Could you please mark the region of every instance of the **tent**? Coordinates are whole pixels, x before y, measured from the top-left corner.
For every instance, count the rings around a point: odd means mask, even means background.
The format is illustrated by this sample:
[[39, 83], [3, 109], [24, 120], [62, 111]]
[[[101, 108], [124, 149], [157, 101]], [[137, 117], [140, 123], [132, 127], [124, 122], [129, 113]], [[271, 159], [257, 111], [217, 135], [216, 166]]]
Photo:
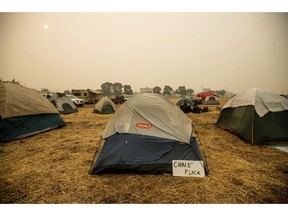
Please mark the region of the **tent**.
[[198, 93], [197, 96], [197, 97], [201, 98], [202, 102], [207, 96], [217, 96], [215, 93], [211, 92], [200, 92], [202, 93]]
[[279, 95], [255, 88], [251, 88], [231, 98], [222, 108], [218, 119], [216, 125], [237, 135], [244, 140], [252, 144], [260, 144], [269, 142], [288, 141], [288, 100]]
[[109, 114], [115, 112], [117, 109], [115, 103], [107, 97], [102, 97], [96, 104], [93, 111], [94, 113], [105, 114]]
[[64, 94], [60, 93], [54, 93], [49, 99], [50, 102], [57, 108], [60, 113], [65, 114], [69, 114], [73, 113], [78, 112], [78, 110], [76, 106], [71, 99]]
[[196, 138], [192, 136], [192, 122], [176, 105], [163, 96], [151, 93], [145, 93], [136, 95], [132, 97], [122, 105], [112, 117], [108, 123], [101, 136], [102, 142], [99, 150], [95, 156], [90, 169], [90, 174], [127, 172], [142, 173], [172, 173], [172, 160], [194, 160], [199, 163], [203, 162], [202, 158]]
[[218, 100], [218, 97], [214, 95], [208, 95], [210, 96], [206, 96], [202, 103], [205, 105], [218, 105], [220, 104]]
[[0, 142], [4, 142], [25, 137], [45, 131], [60, 127], [65, 125], [65, 123], [59, 114], [58, 110], [46, 99], [39, 93], [31, 89], [24, 87], [20, 86], [16, 84], [0, 82]]
[[194, 106], [194, 104], [190, 99], [186, 97], [183, 97], [179, 99], [176, 103], [176, 104], [184, 113], [188, 113], [191, 112]]

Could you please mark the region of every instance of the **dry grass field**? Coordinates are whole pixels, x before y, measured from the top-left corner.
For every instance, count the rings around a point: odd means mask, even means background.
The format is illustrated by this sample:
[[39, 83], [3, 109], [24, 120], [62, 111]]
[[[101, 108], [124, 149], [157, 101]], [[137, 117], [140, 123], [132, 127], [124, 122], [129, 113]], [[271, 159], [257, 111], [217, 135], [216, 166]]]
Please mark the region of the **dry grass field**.
[[[0, 203], [20, 203], [29, 204], [33, 203], [78, 204], [86, 203], [97, 204], [120, 203], [148, 204], [146, 203], [157, 204], [163, 203], [168, 204], [221, 204], [288, 203], [288, 154], [279, 150], [262, 146], [253, 146], [243, 141], [236, 136], [214, 125], [220, 113], [215, 106], [209, 106], [211, 112], [196, 114], [191, 113], [187, 115], [193, 122], [200, 140], [200, 147], [206, 158], [209, 170], [209, 175], [203, 178], [187, 177], [174, 177], [170, 175], [135, 174], [110, 174], [91, 176], [88, 172], [95, 152], [98, 146], [101, 133], [113, 114], [106, 115], [94, 114], [92, 104], [80, 108], [78, 113], [62, 116], [67, 123], [65, 127], [53, 130], [27, 138], [6, 143], [0, 145]], [[228, 100], [222, 97], [220, 107]]]

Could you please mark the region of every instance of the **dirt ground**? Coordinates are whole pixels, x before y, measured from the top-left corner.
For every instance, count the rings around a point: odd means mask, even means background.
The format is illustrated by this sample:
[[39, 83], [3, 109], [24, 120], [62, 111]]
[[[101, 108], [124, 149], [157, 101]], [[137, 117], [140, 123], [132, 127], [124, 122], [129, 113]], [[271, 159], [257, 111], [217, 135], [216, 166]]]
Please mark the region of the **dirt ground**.
[[[211, 112], [199, 114], [189, 113], [188, 117], [194, 122], [201, 150], [206, 159], [209, 171], [209, 175], [203, 178], [189, 177], [174, 177], [170, 175], [135, 174], [110, 174], [91, 176], [88, 172], [95, 152], [98, 147], [101, 133], [113, 114], [106, 115], [94, 114], [92, 104], [80, 108], [78, 113], [62, 116], [67, 123], [65, 127], [38, 134], [34, 136], [0, 145], [0, 203], [21, 203], [30, 204], [34, 203], [75, 204], [89, 203], [94, 204], [121, 203], [148, 204], [195, 204], [217, 204], [288, 203], [288, 154], [279, 150], [262, 146], [253, 146], [243, 141], [236, 136], [214, 125], [219, 115], [219, 110], [214, 106], [209, 106]], [[220, 108], [228, 99], [221, 98]]]

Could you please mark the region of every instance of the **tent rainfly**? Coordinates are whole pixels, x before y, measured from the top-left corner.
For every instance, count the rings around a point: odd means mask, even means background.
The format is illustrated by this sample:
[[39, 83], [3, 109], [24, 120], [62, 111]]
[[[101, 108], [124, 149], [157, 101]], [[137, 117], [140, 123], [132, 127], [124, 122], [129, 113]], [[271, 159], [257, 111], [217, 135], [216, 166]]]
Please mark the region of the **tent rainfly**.
[[22, 138], [36, 134], [45, 131], [64, 126], [65, 122], [64, 121], [59, 114], [58, 110], [46, 99], [39, 93], [31, 89], [17, 85], [16, 84], [0, 82], [0, 142], [5, 142], [16, 139]]
[[231, 98], [222, 108], [216, 125], [237, 135], [244, 140], [252, 144], [260, 144], [278, 142], [284, 142], [288, 141], [288, 100], [285, 98], [279, 95], [256, 88], [251, 88]]

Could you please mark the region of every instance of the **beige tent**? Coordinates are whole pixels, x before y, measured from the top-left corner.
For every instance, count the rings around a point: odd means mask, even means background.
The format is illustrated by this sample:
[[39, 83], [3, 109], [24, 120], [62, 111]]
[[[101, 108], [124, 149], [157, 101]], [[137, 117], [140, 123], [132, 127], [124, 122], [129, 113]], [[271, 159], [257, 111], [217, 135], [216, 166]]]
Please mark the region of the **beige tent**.
[[94, 108], [94, 112], [96, 113], [105, 114], [109, 114], [115, 112], [116, 112], [117, 109], [115, 103], [107, 97], [102, 97], [96, 104]]
[[55, 128], [65, 125], [65, 123], [59, 114], [58, 110], [46, 99], [39, 93], [31, 89], [14, 84], [10, 83], [6, 83], [0, 82], [0, 116], [1, 114], [0, 123], [0, 141], [7, 141], [15, 139], [21, 138]]

